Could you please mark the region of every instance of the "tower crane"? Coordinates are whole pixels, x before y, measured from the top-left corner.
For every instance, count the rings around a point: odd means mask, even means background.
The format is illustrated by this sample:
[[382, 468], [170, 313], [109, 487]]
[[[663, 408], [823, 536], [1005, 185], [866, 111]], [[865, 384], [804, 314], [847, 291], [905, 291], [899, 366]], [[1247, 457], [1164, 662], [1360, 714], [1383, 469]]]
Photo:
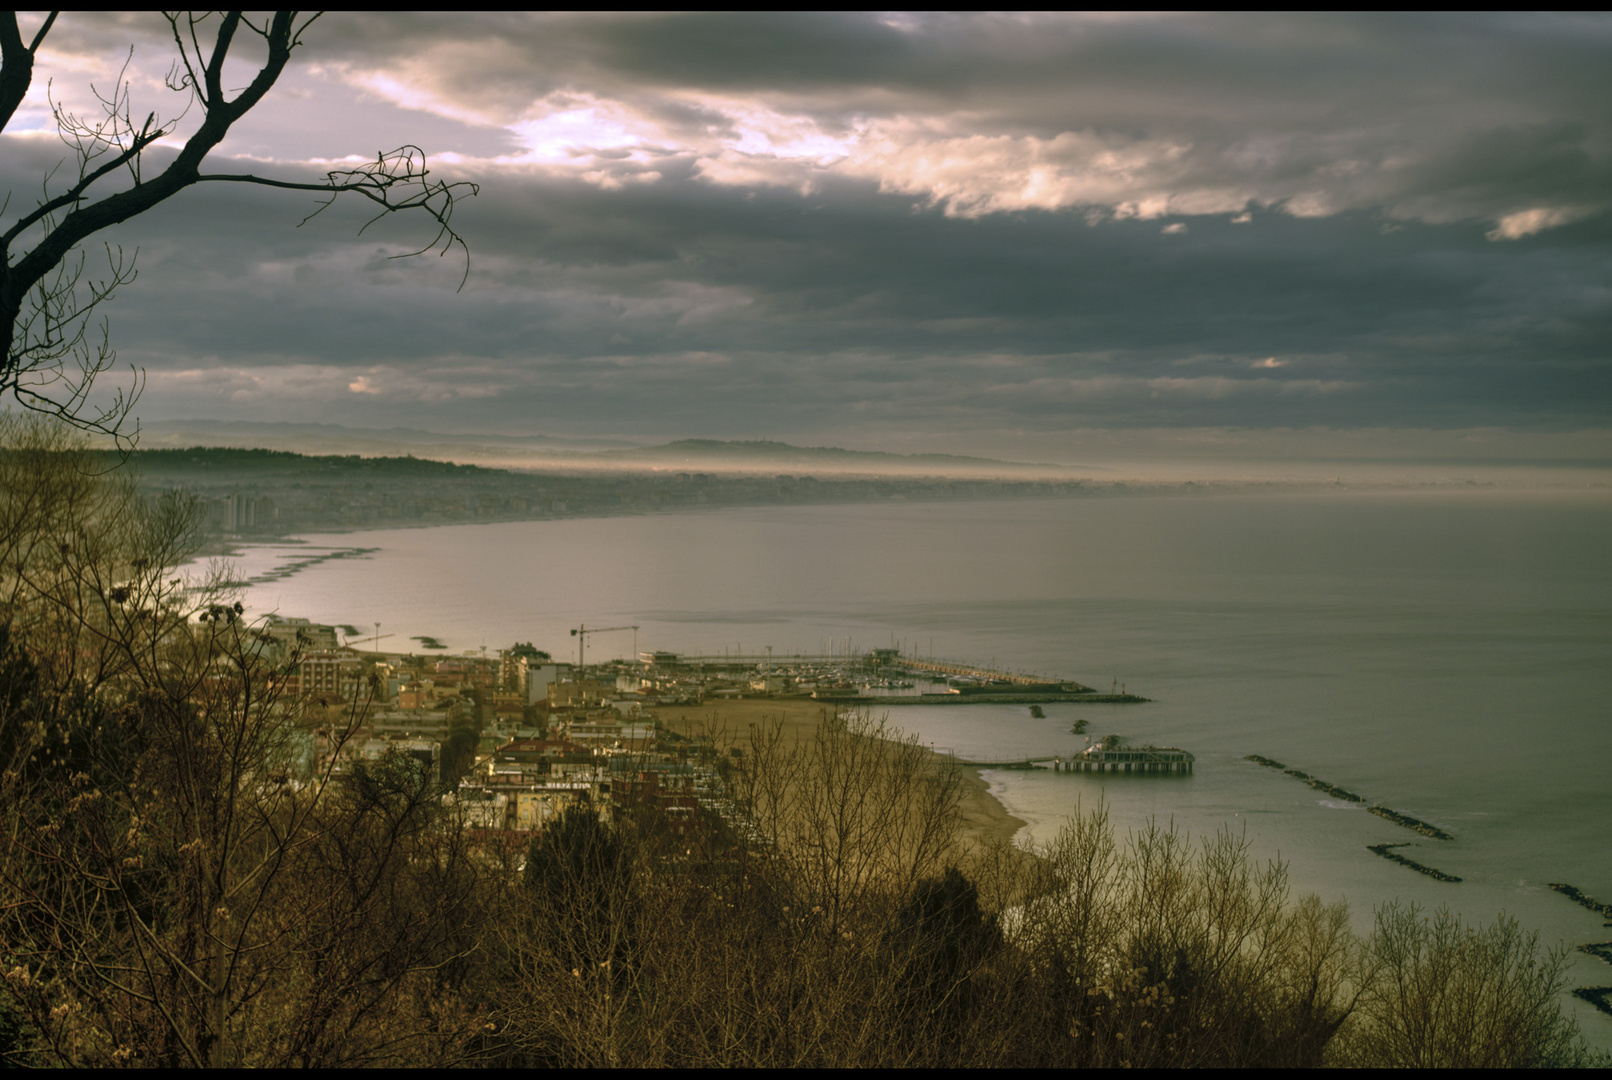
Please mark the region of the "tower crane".
[[636, 633], [640, 626], [635, 625], [598, 628], [587, 628], [583, 625], [570, 631], [571, 635], [578, 637], [579, 645], [578, 678], [584, 665], [585, 649], [585, 640], [588, 635], [593, 634], [630, 630], [634, 631], [634, 645], [633, 654], [635, 661], [637, 656], [636, 643]]

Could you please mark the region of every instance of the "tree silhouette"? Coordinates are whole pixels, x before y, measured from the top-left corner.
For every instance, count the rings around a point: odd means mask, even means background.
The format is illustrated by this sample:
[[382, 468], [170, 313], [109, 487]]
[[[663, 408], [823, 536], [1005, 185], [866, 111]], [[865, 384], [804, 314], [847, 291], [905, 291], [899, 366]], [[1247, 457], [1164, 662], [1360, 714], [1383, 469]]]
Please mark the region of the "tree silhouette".
[[[142, 377], [101, 407], [88, 400], [96, 378], [116, 362], [105, 319], [95, 320], [95, 309], [135, 276], [135, 256], [110, 243], [103, 245], [107, 264], [101, 276], [86, 275], [88, 260], [81, 246], [93, 236], [141, 214], [199, 183], [237, 183], [316, 193], [323, 196], [310, 218], [348, 192], [372, 202], [378, 218], [401, 212], [421, 212], [435, 224], [435, 236], [411, 255], [435, 249], [469, 251], [450, 221], [456, 198], [477, 193], [474, 183], [432, 180], [423, 151], [413, 145], [378, 154], [374, 161], [311, 181], [282, 180], [248, 173], [204, 173], [205, 158], [274, 86], [316, 16], [280, 11], [258, 21], [238, 11], [197, 15], [167, 14], [176, 54], [166, 85], [202, 111], [202, 121], [166, 167], [148, 171], [148, 152], [177, 129], [180, 118], [136, 117], [122, 72], [110, 91], [95, 90], [101, 115], [87, 119], [52, 101], [58, 130], [77, 163], [66, 189], [52, 190], [53, 172], [33, 209], [13, 209], [8, 194], [0, 210], [0, 332], [6, 337], [0, 389], [26, 408], [55, 415], [83, 428], [117, 434], [139, 392]], [[10, 124], [33, 82], [36, 54], [58, 18], [53, 11], [25, 44], [15, 11], [0, 14], [0, 132]], [[267, 54], [246, 86], [230, 95], [224, 84], [225, 62], [251, 39], [260, 39]]]

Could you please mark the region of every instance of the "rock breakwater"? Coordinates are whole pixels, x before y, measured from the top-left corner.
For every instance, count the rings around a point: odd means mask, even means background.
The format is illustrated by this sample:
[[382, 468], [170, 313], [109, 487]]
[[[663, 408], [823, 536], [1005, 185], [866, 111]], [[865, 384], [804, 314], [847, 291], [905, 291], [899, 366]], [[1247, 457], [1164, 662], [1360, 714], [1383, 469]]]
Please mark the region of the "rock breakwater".
[[1612, 965], [1612, 941], [1591, 943], [1576, 946], [1578, 950], [1598, 958]]
[[1572, 994], [1603, 1013], [1612, 1016], [1612, 987], [1584, 987], [1572, 989]]
[[1366, 850], [1440, 881], [1456, 883], [1462, 881], [1460, 877], [1448, 874], [1415, 861], [1399, 854], [1392, 849], [1410, 846], [1408, 843], [1368, 845]]
[[1367, 808], [1369, 812], [1430, 838], [1442, 840], [1454, 840], [1452, 835], [1426, 822], [1379, 805], [1372, 805]]
[[[1549, 888], [1562, 894], [1575, 902], [1605, 918], [1612, 920], [1612, 905], [1602, 903], [1587, 895], [1572, 885], [1565, 883], [1548, 883]], [[1612, 922], [1608, 922], [1607, 926], [1612, 926]]]
[[[1275, 770], [1281, 771], [1305, 783], [1312, 788], [1349, 802], [1366, 804], [1364, 797], [1277, 761], [1260, 755], [1250, 754], [1245, 759]], [[1377, 804], [1373, 804], [1366, 807], [1371, 813], [1432, 839], [1453, 840], [1454, 836], [1435, 826], [1395, 810]]]
[[[1612, 1016], [1612, 987], [1585, 987], [1573, 989], [1573, 994], [1603, 1013]], [[1577, 949], [1612, 964], [1612, 941], [1578, 945]]]

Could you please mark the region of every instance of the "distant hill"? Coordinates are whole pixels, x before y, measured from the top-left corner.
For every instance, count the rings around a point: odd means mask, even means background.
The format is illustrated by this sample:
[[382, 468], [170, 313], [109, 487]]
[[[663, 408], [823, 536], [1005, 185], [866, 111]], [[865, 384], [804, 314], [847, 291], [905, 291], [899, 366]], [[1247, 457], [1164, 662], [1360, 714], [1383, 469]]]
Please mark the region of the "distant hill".
[[714, 468], [776, 468], [786, 466], [860, 472], [893, 472], [992, 473], [1056, 470], [1063, 473], [1067, 467], [1053, 464], [1016, 462], [948, 454], [903, 454], [880, 451], [851, 450], [835, 447], [801, 447], [771, 440], [731, 441], [704, 439], [684, 439], [661, 445], [593, 452], [586, 457], [626, 462], [675, 463]]
[[139, 445], [143, 449], [182, 448], [201, 446], [286, 450], [304, 453], [371, 456], [426, 451], [435, 456], [487, 456], [572, 454], [627, 448], [640, 444], [618, 439], [575, 438], [540, 434], [518, 435], [491, 433], [440, 432], [404, 427], [378, 429], [349, 427], [337, 424], [235, 421], [197, 419], [142, 422]]
[[[338, 473], [345, 477], [447, 477], [460, 476], [493, 477], [506, 474], [503, 470], [413, 456], [307, 455], [289, 451], [249, 448], [196, 446], [183, 448], [136, 449], [127, 457], [146, 482], [233, 482], [237, 480], [329, 475]], [[123, 457], [114, 451], [101, 451], [101, 455], [111, 461]]]
[[[907, 454], [817, 446], [803, 447], [772, 440], [683, 439], [659, 445], [644, 445], [616, 439], [587, 439], [537, 434], [527, 435], [444, 433], [403, 427], [370, 429], [318, 423], [229, 422], [209, 420], [155, 421], [141, 426], [140, 453], [182, 452], [200, 448], [273, 451], [322, 457], [421, 458], [520, 470], [657, 470], [672, 466], [698, 471], [733, 473], [821, 472], [865, 475], [946, 476], [971, 478], [1040, 475], [1062, 478], [1071, 475], [1068, 466], [1008, 461], [940, 453]], [[252, 469], [270, 467], [266, 459], [242, 460], [235, 464]]]
[[196, 499], [202, 529], [216, 538], [249, 539], [359, 529], [709, 510], [743, 506], [1090, 495], [1123, 486], [1045, 473], [1008, 475], [1000, 463], [946, 467], [893, 454], [864, 454], [827, 448], [800, 449], [776, 443], [753, 445], [696, 442], [693, 459], [675, 445], [658, 448], [661, 457], [599, 459], [598, 454], [526, 461], [519, 469], [504, 469], [416, 456], [315, 455], [270, 449], [198, 446], [102, 452], [109, 467], [127, 464], [140, 492], [152, 497], [178, 488]]

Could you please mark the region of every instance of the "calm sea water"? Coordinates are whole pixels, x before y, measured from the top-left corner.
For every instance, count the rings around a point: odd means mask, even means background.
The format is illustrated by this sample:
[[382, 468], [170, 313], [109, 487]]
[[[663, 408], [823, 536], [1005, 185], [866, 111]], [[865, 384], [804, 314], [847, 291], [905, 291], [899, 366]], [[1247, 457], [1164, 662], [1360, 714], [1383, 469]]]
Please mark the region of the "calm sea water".
[[[1228, 827], [1246, 835], [1256, 855], [1286, 860], [1295, 889], [1349, 902], [1363, 930], [1374, 906], [1396, 897], [1486, 920], [1505, 910], [1555, 944], [1612, 939], [1602, 920], [1545, 887], [1560, 880], [1612, 902], [1612, 500], [1518, 495], [1337, 496], [1183, 497], [783, 508], [307, 536], [307, 546], [250, 548], [237, 563], [244, 575], [258, 574], [322, 546], [379, 548], [368, 558], [332, 560], [247, 591], [250, 609], [365, 627], [381, 621], [384, 647], [405, 648], [410, 635], [431, 634], [456, 651], [528, 640], [559, 655], [575, 648], [569, 627], [638, 624], [637, 648], [795, 652], [882, 645], [1072, 678], [1107, 689], [1115, 679], [1155, 701], [1139, 706], [1051, 705], [1039, 721], [1020, 706], [906, 707], [891, 710], [892, 723], [968, 759], [1071, 752], [1083, 745], [1070, 724], [1193, 750], [1197, 773], [1189, 779], [1117, 779], [1000, 771], [985, 774], [1032, 841], [1049, 839], [1077, 805], [1105, 801], [1123, 830], [1157, 817], [1200, 835]], [[1432, 842], [1242, 758], [1261, 753], [1446, 829], [1456, 840]], [[1465, 879], [1442, 884], [1370, 854], [1367, 844], [1405, 841], [1400, 853]], [[1612, 985], [1612, 967], [1577, 953], [1572, 977], [1581, 985]], [[1591, 1043], [1612, 1046], [1612, 1021], [1574, 1003]], [[589, 658], [631, 654], [632, 633], [590, 639]]]

